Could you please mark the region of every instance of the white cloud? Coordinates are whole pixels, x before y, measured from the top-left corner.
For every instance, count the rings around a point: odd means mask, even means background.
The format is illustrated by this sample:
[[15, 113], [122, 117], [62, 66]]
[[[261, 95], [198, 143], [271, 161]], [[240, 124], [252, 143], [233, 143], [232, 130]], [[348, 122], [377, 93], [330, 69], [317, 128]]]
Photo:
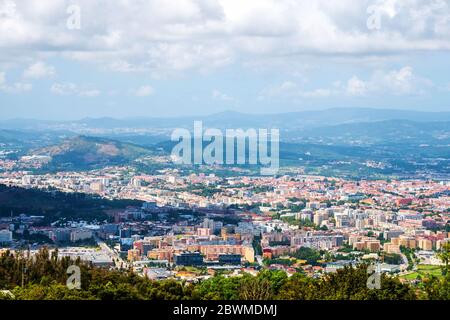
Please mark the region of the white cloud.
[[100, 95], [102, 91], [95, 89], [88, 90], [90, 89], [86, 90], [83, 90], [79, 92], [79, 95], [85, 97], [96, 97]]
[[77, 94], [78, 90], [77, 86], [75, 84], [71, 83], [56, 83], [52, 85], [51, 89], [50, 89], [52, 93], [59, 95], [72, 95]]
[[366, 83], [355, 76], [352, 77], [352, 78], [348, 80], [346, 90], [349, 95], [356, 96], [362, 96], [366, 94], [367, 90], [367, 85]]
[[218, 100], [230, 102], [235, 102], [236, 100], [236, 99], [216, 89], [212, 91], [212, 97], [214, 100]]
[[86, 88], [82, 88], [77, 85], [73, 83], [55, 83], [51, 86], [50, 91], [54, 94], [62, 96], [67, 96], [74, 95], [82, 97], [96, 97], [100, 95], [101, 95], [101, 91], [96, 89]]
[[154, 88], [152, 86], [148, 85], [144, 85], [132, 91], [133, 94], [138, 97], [145, 97], [153, 95], [155, 92]]
[[[376, 56], [382, 57], [421, 50], [450, 50], [450, 2], [443, 0], [424, 1], [420, 0], [304, 0], [146, 0], [99, 1], [83, 0], [76, 1], [81, 8], [81, 30], [71, 31], [66, 28], [67, 15], [66, 10], [72, 0], [25, 0], [14, 2], [10, 0], [0, 0], [0, 64], [24, 58], [34, 58], [49, 53], [72, 59], [92, 62], [115, 71], [143, 71], [158, 75], [163, 75], [193, 70], [204, 72], [238, 61], [243, 63], [279, 57], [295, 57], [299, 55], [331, 55], [353, 59]], [[366, 23], [369, 16], [366, 9], [372, 5], [378, 6], [380, 17], [380, 30], [369, 30]]]
[[12, 84], [8, 84], [6, 78], [6, 73], [4, 72], [0, 72], [0, 91], [1, 91], [12, 94], [17, 94], [29, 91], [32, 89], [32, 84], [19, 82], [16, 82]]
[[321, 98], [328, 97], [336, 93], [334, 89], [321, 88], [310, 90], [306, 90], [300, 85], [294, 82], [290, 81], [286, 81], [282, 83], [282, 84], [270, 87], [264, 90], [259, 97], [260, 100], [267, 98], [276, 97], [283, 97], [295, 99], [302, 98]]
[[321, 88], [310, 90], [306, 90], [300, 85], [294, 82], [286, 81], [280, 85], [269, 87], [262, 92], [259, 98], [261, 99], [273, 97], [284, 97], [296, 99], [301, 98], [320, 98], [334, 96], [358, 96], [409, 95], [425, 94], [429, 88], [433, 86], [433, 81], [419, 76], [415, 74], [413, 68], [408, 65], [397, 70], [384, 71], [380, 70], [375, 71], [370, 78], [366, 80], [362, 80], [356, 76], [351, 77], [344, 86], [340, 80], [336, 80], [330, 88]]
[[290, 95], [298, 90], [298, 85], [295, 83], [290, 81], [286, 81], [281, 84], [282, 85], [272, 87], [267, 90], [266, 94], [270, 96], [283, 95]]
[[32, 89], [32, 84], [28, 83], [17, 82], [13, 84], [4, 88], [5, 91], [9, 93], [12, 93], [17, 94], [29, 91]]
[[407, 66], [397, 70], [393, 70], [387, 73], [378, 72], [374, 76], [372, 80], [373, 89], [379, 91], [386, 90], [391, 93], [397, 95], [424, 94], [429, 87], [433, 86], [432, 81], [425, 78], [419, 76], [415, 74], [412, 67]]
[[410, 66], [406, 66], [399, 69], [391, 70], [388, 71], [378, 70], [373, 73], [370, 79], [363, 81], [355, 77], [349, 80], [347, 88], [347, 92], [352, 95], [364, 95], [368, 94], [379, 95], [387, 94], [394, 95], [412, 95], [423, 94], [427, 92], [427, 90], [433, 86], [433, 82], [430, 80], [415, 74], [413, 68]]
[[23, 77], [29, 79], [38, 79], [52, 77], [56, 74], [56, 71], [54, 67], [43, 62], [39, 61], [30, 65], [24, 72]]

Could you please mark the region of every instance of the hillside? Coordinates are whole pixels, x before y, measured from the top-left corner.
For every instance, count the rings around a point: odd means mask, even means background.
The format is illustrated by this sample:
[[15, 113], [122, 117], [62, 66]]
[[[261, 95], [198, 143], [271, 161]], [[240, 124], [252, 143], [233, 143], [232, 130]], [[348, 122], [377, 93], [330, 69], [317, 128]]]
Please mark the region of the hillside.
[[363, 145], [378, 144], [403, 143], [418, 145], [425, 144], [446, 145], [450, 144], [450, 121], [444, 121], [422, 122], [406, 120], [385, 120], [387, 121], [353, 123], [322, 127], [296, 131], [285, 132], [284, 138], [288, 140], [328, 144], [328, 143], [337, 144], [350, 145], [359, 144]]
[[120, 165], [130, 163], [139, 157], [147, 155], [152, 152], [148, 149], [132, 144], [109, 139], [83, 136], [77, 136], [77, 137], [66, 140], [59, 144], [37, 149], [30, 152], [30, 154], [35, 155], [50, 156], [52, 159], [49, 165], [54, 168], [61, 169], [86, 169], [99, 168], [110, 165]]

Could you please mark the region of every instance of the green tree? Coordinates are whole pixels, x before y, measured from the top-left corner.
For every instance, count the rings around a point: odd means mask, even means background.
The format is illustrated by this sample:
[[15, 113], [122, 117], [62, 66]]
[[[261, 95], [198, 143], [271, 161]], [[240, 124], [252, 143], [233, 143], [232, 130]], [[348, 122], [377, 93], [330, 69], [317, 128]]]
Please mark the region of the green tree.
[[442, 268], [443, 274], [446, 275], [447, 275], [449, 270], [450, 252], [450, 243], [445, 243], [447, 244], [444, 244], [441, 250], [437, 255], [442, 261], [444, 264], [444, 266]]

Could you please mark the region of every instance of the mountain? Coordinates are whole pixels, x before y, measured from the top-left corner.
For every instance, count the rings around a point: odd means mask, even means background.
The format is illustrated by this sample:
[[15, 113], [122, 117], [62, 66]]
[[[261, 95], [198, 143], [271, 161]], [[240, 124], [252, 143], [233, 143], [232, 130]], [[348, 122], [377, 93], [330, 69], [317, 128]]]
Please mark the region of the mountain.
[[275, 127], [284, 130], [293, 130], [313, 128], [336, 125], [366, 122], [373, 122], [393, 120], [403, 120], [419, 122], [450, 121], [450, 112], [426, 112], [402, 110], [376, 109], [360, 108], [336, 108], [332, 109], [275, 114], [247, 114], [238, 112], [228, 111], [207, 116], [168, 118], [150, 118], [128, 119], [119, 120], [110, 118], [92, 119], [88, 119], [82, 120], [76, 123], [85, 127], [116, 128], [132, 127], [133, 128], [163, 128], [192, 127], [194, 120], [203, 121], [204, 126], [213, 127], [221, 129], [232, 128], [271, 128]]
[[402, 143], [411, 144], [429, 144], [450, 145], [450, 121], [421, 122], [406, 120], [389, 120], [385, 121], [354, 123], [314, 128], [303, 130], [288, 132], [284, 134], [284, 139], [291, 141], [295, 141], [310, 142], [326, 144], [347, 144], [351, 145], [358, 144], [362, 145]]
[[37, 148], [47, 146], [51, 144], [55, 144], [59, 142], [63, 139], [67, 139], [68, 137], [73, 136], [73, 133], [65, 133], [54, 131], [49, 132], [43, 131], [34, 131], [4, 130], [0, 129], [0, 145], [7, 145], [12, 147], [16, 147], [20, 149], [24, 149]]
[[[169, 154], [174, 144], [170, 139], [170, 134], [174, 128], [186, 128], [191, 130], [195, 120], [202, 120], [204, 128], [234, 129], [239, 128], [279, 128], [281, 137], [280, 154], [282, 165], [307, 168], [312, 173], [332, 175], [352, 174], [368, 176], [374, 171], [381, 174], [415, 175], [430, 174], [441, 176], [450, 174], [450, 112], [426, 112], [395, 110], [367, 109], [349, 109], [324, 110], [268, 115], [250, 115], [230, 111], [203, 117], [134, 119], [88, 118], [79, 121], [36, 123], [36, 130], [3, 130], [0, 122], [0, 149], [5, 155], [13, 152], [16, 157], [26, 154], [47, 155], [52, 157], [51, 161], [43, 170], [82, 170], [98, 168], [110, 165], [122, 165], [131, 163], [139, 157], [159, 153], [161, 149]], [[26, 126], [33, 125], [27, 119]]]
[[30, 152], [31, 155], [47, 156], [51, 157], [50, 167], [60, 169], [88, 169], [99, 168], [110, 165], [120, 165], [130, 163], [139, 157], [151, 154], [151, 150], [132, 144], [109, 139], [83, 136], [77, 136], [77, 137], [66, 140], [59, 144], [37, 149]]
[[6, 129], [59, 130], [66, 130], [77, 132], [88, 129], [118, 129], [122, 128], [147, 129], [171, 129], [181, 127], [191, 127], [196, 120], [203, 121], [205, 126], [222, 129], [229, 128], [266, 128], [275, 127], [285, 130], [294, 130], [316, 128], [329, 126], [365, 122], [373, 122], [393, 120], [403, 120], [419, 122], [450, 121], [450, 112], [431, 112], [404, 110], [360, 108], [334, 108], [335, 109], [305, 111], [275, 114], [248, 114], [231, 111], [223, 112], [207, 116], [198, 116], [163, 118], [139, 118], [117, 119], [105, 117], [101, 118], [87, 118], [75, 121], [54, 121], [24, 120], [16, 119], [12, 121], [0, 121], [0, 128]]

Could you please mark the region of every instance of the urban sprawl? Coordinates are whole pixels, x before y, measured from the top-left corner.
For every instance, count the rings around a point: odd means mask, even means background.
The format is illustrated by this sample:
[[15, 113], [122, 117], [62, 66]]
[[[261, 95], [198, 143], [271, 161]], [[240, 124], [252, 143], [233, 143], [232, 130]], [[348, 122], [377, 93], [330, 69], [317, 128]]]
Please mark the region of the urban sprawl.
[[26, 243], [28, 249], [24, 249], [23, 233], [49, 238], [49, 250], [58, 250], [59, 256], [78, 258], [104, 268], [129, 269], [152, 280], [170, 278], [196, 281], [213, 276], [218, 273], [228, 276], [237, 276], [243, 273], [257, 274], [263, 268], [283, 270], [289, 275], [302, 271], [310, 277], [318, 277], [346, 266], [366, 262], [375, 263], [382, 272], [399, 275], [404, 281], [419, 281], [416, 277], [409, 277], [423, 267], [438, 268], [442, 263], [436, 254], [449, 239], [448, 224], [450, 217], [450, 182], [444, 181], [403, 180], [358, 181], [316, 176], [294, 175], [275, 177], [220, 177], [213, 174], [199, 174], [183, 175], [176, 169], [160, 170], [156, 175], [141, 175], [132, 168], [124, 166], [84, 172], [70, 172], [36, 175], [26, 171], [7, 171], [0, 174], [0, 184], [28, 189], [56, 190], [68, 193], [84, 193], [108, 199], [130, 199], [142, 201], [142, 206], [130, 206], [125, 209], [109, 211], [106, 221], [55, 221], [48, 225], [43, 224], [44, 216], [34, 216], [26, 212], [16, 212], [0, 219], [0, 242], [4, 251], [36, 253], [40, 244]]

